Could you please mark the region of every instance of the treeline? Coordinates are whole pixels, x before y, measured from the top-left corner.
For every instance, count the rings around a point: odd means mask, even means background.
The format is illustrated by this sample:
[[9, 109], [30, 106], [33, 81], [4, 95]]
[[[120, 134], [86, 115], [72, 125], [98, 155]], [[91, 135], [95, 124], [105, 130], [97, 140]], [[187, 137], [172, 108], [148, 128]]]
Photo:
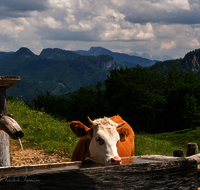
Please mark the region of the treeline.
[[101, 83], [97, 83], [96, 90], [92, 90], [81, 88], [77, 94], [71, 94], [70, 98], [60, 98], [62, 97], [52, 95], [48, 92], [44, 94], [40, 94], [33, 100], [32, 105], [33, 107], [44, 111], [50, 113], [56, 117], [66, 118], [68, 121], [79, 120], [88, 126], [87, 117], [88, 115], [92, 119], [107, 116], [109, 117], [118, 114], [131, 125], [135, 132], [156, 133], [179, 130], [189, 128], [194, 128], [200, 125], [200, 79], [198, 75], [191, 72], [184, 72], [173, 67], [167, 74], [156, 71], [150, 71], [146, 68], [137, 65], [136, 67], [116, 70], [118, 69], [112, 70], [110, 76], [104, 81], [106, 88], [103, 92], [101, 89]]

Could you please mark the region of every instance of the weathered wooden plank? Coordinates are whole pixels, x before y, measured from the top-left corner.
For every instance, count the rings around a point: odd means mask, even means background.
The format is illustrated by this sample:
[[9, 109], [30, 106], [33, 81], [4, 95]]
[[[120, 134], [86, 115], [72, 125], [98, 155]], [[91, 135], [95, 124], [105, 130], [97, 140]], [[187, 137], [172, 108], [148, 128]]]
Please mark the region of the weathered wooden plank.
[[3, 88], [7, 89], [21, 81], [21, 78], [18, 76], [0, 76], [0, 87]]
[[170, 190], [182, 189], [187, 190], [193, 190], [197, 189], [198, 185], [197, 170], [197, 162], [193, 159], [185, 159], [179, 158], [178, 160], [138, 164], [121, 165], [117, 166], [97, 167], [92, 168], [76, 169], [67, 170], [67, 169], [60, 170], [46, 171], [42, 171], [38, 173], [33, 172], [20, 174], [6, 175], [8, 176], [1, 177], [0, 186], [0, 190], [15, 189], [33, 189], [37, 190], [52, 189], [121, 189], [158, 190], [156, 189], [163, 190], [167, 189]]
[[26, 171], [27, 168], [27, 171], [44, 170], [56, 168], [62, 168], [70, 166], [76, 166], [81, 165], [82, 162], [80, 161], [76, 161], [74, 162], [69, 162], [57, 163], [45, 164], [35, 165], [19, 166], [2, 167], [0, 167], [0, 179], [3, 175], [7, 175], [10, 174], [14, 172], [21, 172], [21, 173]]
[[187, 157], [187, 159], [192, 159], [196, 160], [199, 165], [200, 161], [200, 154], [197, 154]]

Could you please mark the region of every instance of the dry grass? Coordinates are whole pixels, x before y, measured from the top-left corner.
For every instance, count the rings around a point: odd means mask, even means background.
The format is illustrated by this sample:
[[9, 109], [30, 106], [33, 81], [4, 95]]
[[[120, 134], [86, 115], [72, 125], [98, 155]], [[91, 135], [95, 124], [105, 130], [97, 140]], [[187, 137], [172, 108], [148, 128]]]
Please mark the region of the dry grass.
[[[52, 154], [46, 154], [43, 149], [38, 150], [36, 149], [25, 148], [24, 151], [26, 162], [27, 165], [35, 165], [42, 164], [57, 163], [66, 162], [71, 160], [72, 159], [65, 157], [67, 156], [60, 156], [61, 154], [54, 153]], [[11, 165], [14, 166], [20, 166], [25, 165], [25, 164], [22, 151], [18, 140], [14, 140], [10, 138], [10, 149]], [[22, 144], [25, 143], [22, 139]], [[63, 155], [65, 155], [64, 152]]]

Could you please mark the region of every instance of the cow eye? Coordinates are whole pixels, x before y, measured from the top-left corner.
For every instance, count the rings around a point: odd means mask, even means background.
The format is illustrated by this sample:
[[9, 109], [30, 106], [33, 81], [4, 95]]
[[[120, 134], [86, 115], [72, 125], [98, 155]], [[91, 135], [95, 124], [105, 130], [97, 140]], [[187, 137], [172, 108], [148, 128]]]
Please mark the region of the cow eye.
[[101, 141], [101, 139], [102, 138], [98, 137], [97, 136], [96, 141]]
[[105, 144], [104, 143], [104, 140], [102, 138], [98, 137], [97, 136], [96, 141], [101, 145]]

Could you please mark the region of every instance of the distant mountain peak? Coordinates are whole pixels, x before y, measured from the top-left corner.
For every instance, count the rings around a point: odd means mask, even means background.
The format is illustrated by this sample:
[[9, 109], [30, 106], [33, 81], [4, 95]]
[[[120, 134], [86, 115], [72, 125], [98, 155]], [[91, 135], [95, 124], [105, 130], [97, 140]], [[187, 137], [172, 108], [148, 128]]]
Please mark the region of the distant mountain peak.
[[151, 59], [150, 55], [148, 53], [144, 52], [141, 56], [141, 57], [149, 59]]
[[69, 50], [65, 50], [57, 48], [45, 48], [47, 49], [43, 49], [39, 56], [42, 57], [55, 60], [64, 59], [73, 59], [81, 55], [79, 55], [79, 54]]
[[30, 57], [36, 56], [32, 51], [25, 47], [22, 47], [13, 54], [16, 56], [23, 56], [27, 58]]
[[105, 48], [99, 46], [97, 47], [91, 47], [88, 51], [89, 54], [92, 55], [99, 56], [97, 55], [105, 54], [113, 52]]
[[109, 55], [113, 57], [116, 61], [116, 62], [120, 64], [123, 63], [129, 63], [138, 64], [142, 66], [149, 66], [153, 64], [158, 61], [153, 60], [153, 61], [149, 59], [145, 58], [144, 58], [137, 56], [131, 55], [133, 56], [123, 53], [113, 52], [105, 48], [101, 47], [91, 47], [88, 51], [82, 50], [75, 51], [78, 53], [82, 55], [87, 55], [85, 56], [93, 55], [91, 56], [105, 55]]

